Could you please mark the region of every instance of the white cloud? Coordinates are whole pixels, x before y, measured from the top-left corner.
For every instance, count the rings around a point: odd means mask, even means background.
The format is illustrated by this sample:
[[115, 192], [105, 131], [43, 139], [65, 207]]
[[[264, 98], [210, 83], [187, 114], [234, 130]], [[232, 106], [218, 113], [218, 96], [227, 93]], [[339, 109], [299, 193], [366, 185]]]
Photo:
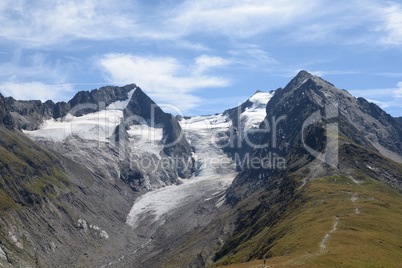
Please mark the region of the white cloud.
[[256, 45], [252, 44], [239, 44], [233, 49], [228, 51], [229, 54], [233, 56], [233, 61], [239, 64], [255, 68], [262, 68], [277, 63], [277, 61], [271, 57], [269, 53], [265, 51]]
[[340, 70], [329, 70], [327, 71], [310, 71], [311, 74], [322, 77], [322, 76], [331, 75], [346, 75], [359, 74], [362, 72], [358, 71]]
[[195, 71], [193, 71], [197, 74], [201, 74], [205, 71], [211, 68], [217, 67], [221, 67], [227, 65], [231, 63], [231, 61], [220, 57], [204, 55], [201, 55], [195, 59]]
[[19, 83], [13, 82], [5, 82], [0, 84], [0, 91], [6, 96], [11, 96], [18, 100], [33, 100], [31, 99], [45, 101], [50, 99], [55, 101], [60, 100], [61, 95], [65, 94], [67, 92], [73, 92], [72, 86], [67, 84], [53, 85], [49, 85], [38, 82]]
[[383, 96], [391, 96], [395, 90], [395, 88], [389, 88], [387, 89], [367, 89], [353, 90], [349, 90], [350, 93], [355, 96], [359, 97], [370, 98], [374, 99]]
[[217, 0], [203, 1], [196, 1], [188, 0], [169, 13], [169, 18], [168, 23], [183, 35], [190, 34], [194, 32], [209, 32], [244, 38], [258, 34], [268, 30], [278, 29], [291, 23], [300, 20], [304, 20], [303, 18], [316, 4], [312, 1], [298, 1], [286, 0], [268, 1], [264, 0], [244, 1]]
[[168, 102], [178, 106], [183, 110], [187, 110], [195, 107], [202, 100], [192, 94], [196, 89], [207, 88], [225, 87], [231, 84], [229, 80], [222, 77], [205, 75], [205, 73], [208, 69], [230, 64], [227, 60], [221, 58], [204, 55], [196, 58], [194, 64], [186, 65], [175, 58], [169, 57], [141, 57], [128, 54], [107, 54], [99, 62], [101, 67], [106, 74], [106, 79], [113, 84], [122, 84], [135, 83], [146, 91], [149, 95], [154, 97], [160, 103]]
[[402, 108], [402, 82], [397, 83], [397, 88], [376, 89], [356, 90], [351, 90], [349, 91], [352, 95], [365, 98], [369, 101], [377, 104], [383, 109], [387, 108], [391, 108], [395, 109], [400, 112], [400, 108]]
[[70, 64], [64, 64], [57, 60], [51, 60], [46, 54], [40, 53], [23, 53], [19, 50], [16, 50], [11, 58], [9, 62], [4, 62], [0, 64], [0, 92], [5, 95], [14, 97], [16, 99], [22, 100], [37, 99], [45, 101], [50, 99], [56, 101], [64, 101], [72, 95], [73, 91], [73, 85], [65, 82], [69, 76], [71, 67]]
[[328, 42], [345, 44], [368, 42], [375, 44], [402, 44], [402, 6], [394, 1], [366, 0], [347, 1], [343, 0], [336, 1], [324, 0], [317, 1], [305, 0], [278, 0], [274, 1], [260, 0], [245, 0], [241, 1], [219, 0], [202, 1], [186, 0], [181, 3], [143, 3], [125, 0], [117, 3], [111, 0], [75, 0], [65, 1], [43, 0], [32, 1], [26, 0], [3, 0], [0, 4], [0, 37], [13, 41], [24, 47], [41, 47], [60, 44], [75, 40], [108, 40], [112, 39], [159, 40], [176, 40], [178, 45], [189, 49], [206, 50], [204, 45], [190, 42], [187, 38], [200, 34], [227, 36], [236, 39], [244, 39], [276, 32], [285, 40], [292, 42]]
[[386, 44], [402, 44], [402, 8], [401, 4], [394, 3], [392, 2], [388, 2], [389, 6], [384, 8], [382, 11], [383, 14], [384, 24], [383, 28], [388, 32], [388, 34], [382, 41]]
[[184, 40], [174, 40], [172, 44], [174, 46], [180, 48], [182, 48], [195, 51], [203, 51], [203, 52], [211, 50], [207, 46], [200, 43], [195, 43]]
[[100, 40], [121, 37], [130, 29], [134, 33], [136, 28], [135, 20], [131, 17], [125, 16], [123, 11], [126, 6], [122, 3], [117, 4], [113, 1], [106, 0], [102, 1], [88, 0], [55, 1], [51, 0], [40, 0], [36, 1], [20, 0], [7, 1], [0, 5], [0, 37], [17, 42], [24, 47], [40, 47], [63, 43], [67, 41], [78, 39], [93, 39]]
[[58, 61], [51, 61], [48, 56], [42, 53], [36, 53], [25, 55], [21, 55], [21, 51], [17, 51], [14, 55], [14, 59], [8, 62], [4, 62], [0, 64], [0, 79], [3, 81], [27, 81], [45, 80], [50, 81], [53, 83], [64, 83], [64, 82], [70, 71], [71, 66], [70, 68], [69, 64], [62, 64]]
[[402, 99], [402, 82], [399, 82], [397, 86], [398, 86], [398, 89], [394, 90], [393, 95], [394, 97], [398, 99]]
[[306, 0], [295, 1], [287, 0], [268, 1], [264, 0], [244, 1], [214, 0], [201, 2], [191, 0], [187, 0], [166, 15], [166, 25], [162, 28], [166, 38], [168, 36], [167, 32], [171, 32], [171, 36], [180, 37], [189, 36], [195, 33], [204, 33], [224, 35], [234, 38], [244, 39], [256, 36], [263, 36], [275, 32], [280, 33], [279, 37], [288, 42], [313, 42], [347, 44], [358, 44], [362, 43], [371, 44], [400, 44], [402, 40], [402, 10], [401, 5], [393, 1], [365, 0], [350, 1], [342, 0], [337, 1], [327, 0], [316, 1]]

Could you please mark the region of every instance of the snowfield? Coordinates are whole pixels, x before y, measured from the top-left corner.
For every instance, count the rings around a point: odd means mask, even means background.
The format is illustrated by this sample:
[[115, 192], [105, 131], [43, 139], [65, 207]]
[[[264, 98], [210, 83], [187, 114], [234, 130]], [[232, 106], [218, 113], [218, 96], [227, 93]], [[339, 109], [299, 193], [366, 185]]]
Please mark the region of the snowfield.
[[128, 99], [124, 101], [117, 101], [111, 104], [107, 107], [97, 112], [91, 113], [78, 117], [69, 113], [64, 118], [52, 119], [46, 120], [39, 130], [29, 131], [24, 130], [24, 133], [34, 140], [43, 141], [60, 142], [77, 138], [84, 140], [104, 142], [107, 142], [114, 132], [116, 128], [120, 123], [123, 117], [123, 111], [128, 104], [135, 90], [135, 89], [128, 93]]
[[61, 142], [78, 138], [86, 140], [105, 142], [112, 136], [117, 126], [120, 124], [121, 118], [123, 118], [123, 111], [119, 110], [105, 110], [78, 117], [69, 114], [65, 117], [60, 119], [48, 119], [39, 130], [29, 131], [24, 130], [24, 133], [33, 139], [39, 141], [44, 141]]
[[[178, 211], [187, 204], [192, 203], [202, 203], [216, 197], [216, 207], [222, 206], [224, 200], [223, 195], [224, 191], [228, 188], [237, 174], [234, 161], [225, 154], [219, 144], [228, 139], [227, 135], [231, 125], [231, 121], [226, 115], [220, 114], [215, 115], [197, 116], [181, 120], [180, 124], [186, 136], [190, 143], [194, 148], [194, 156], [196, 168], [195, 174], [189, 180], [182, 180], [183, 184], [170, 186], [146, 193], [136, 200], [127, 218], [127, 224], [134, 229], [138, 228], [143, 230], [144, 226], [153, 226], [153, 228], [157, 228], [163, 224]], [[258, 128], [259, 124], [263, 121], [266, 115], [266, 105], [272, 96], [272, 93], [258, 92], [249, 99], [253, 106], [246, 109], [240, 116], [245, 131], [252, 128]]]
[[129, 130], [127, 130], [129, 137], [130, 146], [133, 152], [138, 155], [149, 154], [154, 155], [160, 158], [160, 154], [163, 149], [163, 141], [162, 143], [163, 135], [163, 128], [159, 128], [151, 127], [147, 125], [142, 124], [140, 125], [135, 125], [131, 126]]
[[253, 128], [258, 128], [260, 124], [264, 119], [266, 116], [266, 106], [268, 102], [272, 97], [274, 93], [261, 92], [257, 92], [248, 100], [253, 103], [252, 107], [248, 108], [241, 114], [240, 119], [244, 126], [244, 131], [246, 131]]
[[136, 200], [127, 218], [127, 224], [134, 228], [155, 224], [159, 226], [164, 224], [169, 215], [180, 209], [180, 207], [195, 201], [202, 202], [223, 192], [229, 186], [236, 175], [234, 162], [218, 147], [214, 144], [214, 135], [223, 135], [229, 128], [230, 124], [227, 118], [221, 115], [214, 115], [212, 116], [198, 116], [186, 120], [182, 120], [181, 124], [187, 138], [195, 148], [194, 156], [197, 168], [197, 172], [189, 180], [182, 180], [183, 184], [170, 186], [146, 193]]

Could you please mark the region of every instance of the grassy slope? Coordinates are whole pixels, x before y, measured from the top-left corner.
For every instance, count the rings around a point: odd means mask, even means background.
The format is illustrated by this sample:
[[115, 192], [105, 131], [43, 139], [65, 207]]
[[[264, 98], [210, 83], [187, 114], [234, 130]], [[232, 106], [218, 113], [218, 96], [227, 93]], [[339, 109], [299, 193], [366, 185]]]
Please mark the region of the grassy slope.
[[[254, 255], [258, 251], [269, 257], [267, 264], [277, 266], [326, 267], [330, 266], [355, 267], [396, 267], [402, 263], [402, 195], [379, 182], [367, 177], [363, 180], [361, 184], [357, 184], [347, 177], [340, 175], [315, 180], [298, 190], [294, 200], [276, 224], [265, 229], [252, 239], [244, 243], [241, 250], [225, 262], [235, 263]], [[337, 215], [339, 220], [336, 230], [331, 234], [326, 244], [326, 248], [322, 250], [320, 245], [325, 235], [329, 233], [333, 227]], [[261, 267], [262, 260], [253, 262], [228, 267]], [[351, 199], [353, 195], [359, 197], [354, 203]], [[356, 214], [356, 205], [361, 213]], [[268, 246], [266, 241], [271, 241]], [[225, 260], [219, 263], [224, 264]]]
[[[58, 203], [56, 197], [71, 190], [71, 186], [67, 179], [63, 174], [60, 160], [51, 153], [37, 145], [18, 131], [12, 131], [0, 126], [0, 240], [3, 250], [7, 250], [9, 261], [14, 261], [18, 263], [18, 259], [25, 259], [28, 263], [33, 261], [34, 257], [16, 247], [13, 241], [10, 241], [10, 235], [7, 229], [6, 222], [19, 222], [17, 214], [25, 212], [25, 209], [41, 206], [45, 200], [51, 200], [57, 204]], [[0, 260], [0, 264], [4, 265], [8, 267], [8, 262], [4, 260]]]
[[62, 174], [60, 161], [54, 155], [35, 144], [22, 134], [16, 131], [10, 131], [0, 126], [0, 215], [10, 209], [19, 209], [23, 207], [28, 207], [40, 203], [43, 198], [53, 197], [58, 195], [59, 190], [68, 189], [69, 183], [66, 177]]

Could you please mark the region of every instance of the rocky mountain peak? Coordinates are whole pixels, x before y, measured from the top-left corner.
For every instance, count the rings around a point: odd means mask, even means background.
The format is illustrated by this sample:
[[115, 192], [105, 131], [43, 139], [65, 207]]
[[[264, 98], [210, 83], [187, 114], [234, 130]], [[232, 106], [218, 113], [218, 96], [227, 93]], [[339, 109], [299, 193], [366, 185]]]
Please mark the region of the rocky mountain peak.
[[314, 86], [319, 89], [335, 89], [335, 86], [329, 82], [304, 70], [302, 70], [289, 82], [283, 90], [286, 92], [290, 92], [298, 89], [305, 85], [303, 88], [308, 88], [306, 87], [315, 85]]
[[[134, 84], [130, 84], [122, 87], [112, 86], [107, 86], [92, 90], [93, 91], [81, 91], [76, 94], [68, 103], [71, 109], [80, 104], [92, 104], [99, 105], [101, 102], [106, 107], [111, 104], [118, 101], [124, 101], [129, 99], [129, 93], [138, 87]], [[81, 109], [75, 113], [75, 116], [80, 116], [84, 115], [88, 113], [94, 112], [94, 109]]]
[[140, 117], [149, 123], [158, 124], [163, 124], [167, 120], [168, 120], [167, 116], [161, 108], [146, 94], [144, 92], [141, 88], [137, 87], [134, 92], [125, 110], [124, 111], [124, 115], [125, 119], [135, 115]]
[[[337, 107], [339, 115], [345, 123], [342, 125], [344, 134], [358, 144], [370, 144], [378, 150], [382, 154], [398, 162], [402, 162], [402, 130], [392, 117], [376, 105], [362, 98], [355, 98], [345, 90], [338, 89], [332, 84], [324, 80], [305, 71], [301, 71], [285, 88], [277, 91], [267, 106], [267, 115], [276, 117], [287, 114], [287, 118], [298, 118], [302, 122], [314, 112], [319, 111], [324, 116], [326, 108], [330, 106]], [[356, 132], [361, 134], [360, 138], [354, 137]], [[304, 113], [305, 114], [301, 119], [300, 115]], [[352, 126], [355, 130], [350, 129]], [[350, 125], [346, 128], [346, 124]]]
[[291, 89], [298, 88], [309, 79], [313, 79], [314, 77], [313, 75], [306, 71], [302, 70], [289, 82], [285, 88], [285, 89], [289, 90]]

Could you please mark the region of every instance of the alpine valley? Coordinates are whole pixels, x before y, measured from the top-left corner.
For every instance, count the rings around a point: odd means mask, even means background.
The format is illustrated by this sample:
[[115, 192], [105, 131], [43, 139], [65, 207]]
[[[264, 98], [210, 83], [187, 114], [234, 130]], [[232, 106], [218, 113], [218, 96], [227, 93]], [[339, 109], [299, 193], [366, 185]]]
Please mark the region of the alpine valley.
[[258, 91], [242, 104], [219, 114], [200, 116], [173, 115], [164, 111], [164, 105], [158, 105], [135, 84], [122, 87], [109, 86], [87, 92], [79, 92], [68, 102], [22, 101], [0, 95], [0, 267], [272, 267], [396, 267], [402, 263], [402, 120], [388, 114], [375, 104], [354, 96], [324, 80], [302, 70], [285, 87], [268, 92]]

